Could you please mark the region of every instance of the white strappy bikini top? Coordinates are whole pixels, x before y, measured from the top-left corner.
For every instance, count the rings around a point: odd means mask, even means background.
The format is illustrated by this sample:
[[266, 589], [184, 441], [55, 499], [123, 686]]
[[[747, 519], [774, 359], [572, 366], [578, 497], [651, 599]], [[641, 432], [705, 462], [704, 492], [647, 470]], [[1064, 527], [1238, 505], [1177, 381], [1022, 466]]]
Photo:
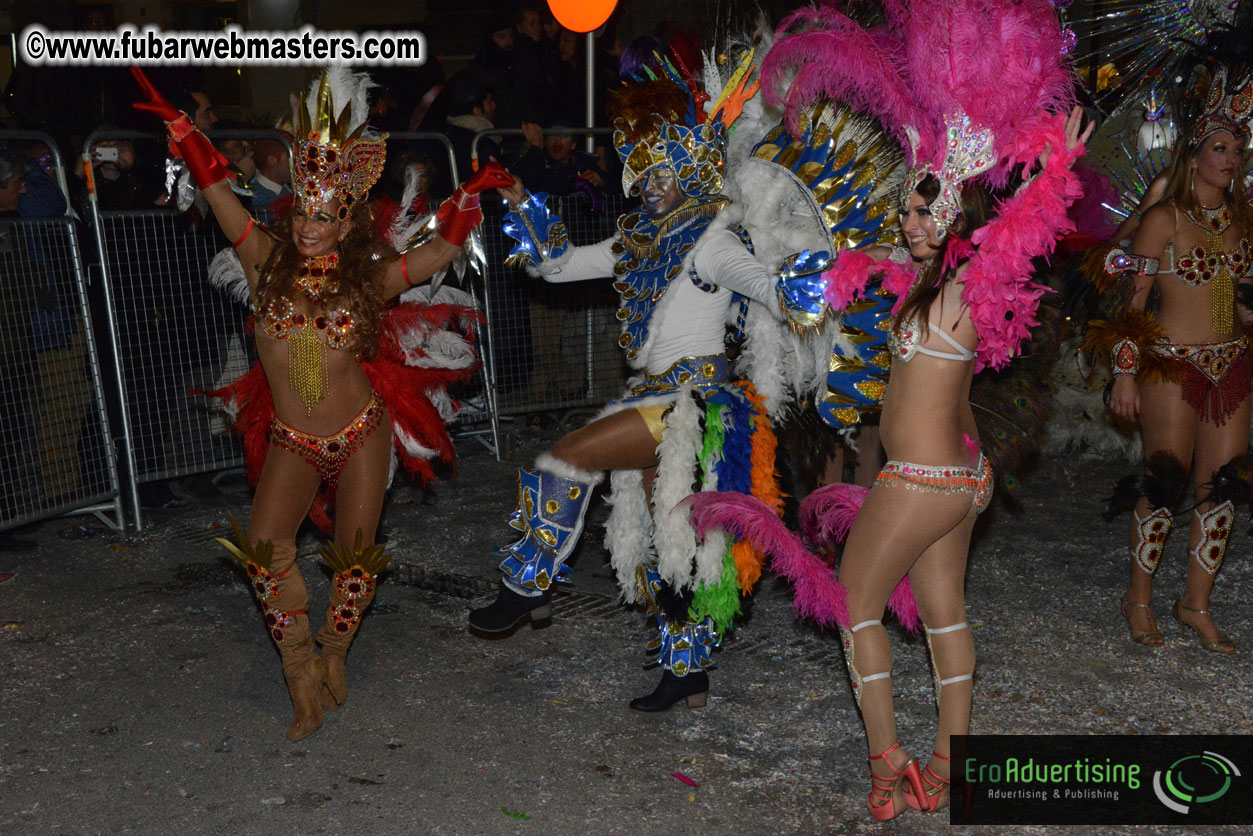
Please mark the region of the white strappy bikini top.
[[889, 329], [889, 343], [892, 353], [904, 362], [910, 362], [918, 353], [942, 359], [964, 362], [974, 360], [977, 354], [963, 346], [951, 335], [936, 325], [929, 325], [928, 332], [936, 334], [956, 350], [955, 353], [928, 348], [919, 344], [920, 329], [915, 318], [909, 318], [901, 321], [898, 329]]

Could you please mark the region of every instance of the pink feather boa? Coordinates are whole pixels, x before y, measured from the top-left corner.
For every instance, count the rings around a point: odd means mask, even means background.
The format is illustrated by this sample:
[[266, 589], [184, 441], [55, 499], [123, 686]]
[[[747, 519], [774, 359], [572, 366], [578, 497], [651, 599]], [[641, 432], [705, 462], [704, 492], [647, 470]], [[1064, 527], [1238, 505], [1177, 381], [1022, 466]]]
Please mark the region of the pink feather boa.
[[877, 261], [861, 250], [850, 249], [840, 252], [835, 262], [822, 276], [826, 283], [824, 295], [833, 311], [841, 311], [857, 298], [863, 297], [867, 286], [873, 276], [881, 276], [881, 287], [888, 293], [898, 297], [898, 306], [912, 285], [915, 275], [908, 267], [890, 260]]
[[1073, 162], [1085, 152], [1082, 144], [1067, 150], [1065, 131], [1066, 114], [1054, 114], [1040, 111], [1006, 151], [1011, 164], [1023, 163], [1030, 165], [1048, 145], [1051, 150], [1044, 168], [1012, 196], [999, 204], [996, 217], [970, 236], [978, 251], [959, 280], [963, 283], [962, 297], [979, 337], [975, 370], [1004, 368], [1014, 356], [1035, 325], [1039, 299], [1048, 289], [1031, 281], [1032, 259], [1051, 254], [1059, 238], [1075, 229], [1067, 210], [1082, 194], [1080, 178], [1072, 169]]
[[[851, 626], [847, 605], [847, 591], [824, 561], [810, 550], [796, 533], [787, 528], [774, 511], [753, 497], [733, 492], [704, 492], [689, 496], [680, 504], [689, 507], [693, 526], [701, 537], [714, 528], [725, 530], [771, 556], [773, 569], [793, 583], [795, 591], [794, 608], [800, 616], [810, 618], [822, 627]], [[827, 544], [843, 541], [851, 528], [869, 489], [841, 483], [824, 487], [810, 495], [800, 506], [806, 535], [811, 541]], [[916, 632], [922, 625], [908, 576], [900, 581], [887, 602], [887, 607], [906, 629]]]

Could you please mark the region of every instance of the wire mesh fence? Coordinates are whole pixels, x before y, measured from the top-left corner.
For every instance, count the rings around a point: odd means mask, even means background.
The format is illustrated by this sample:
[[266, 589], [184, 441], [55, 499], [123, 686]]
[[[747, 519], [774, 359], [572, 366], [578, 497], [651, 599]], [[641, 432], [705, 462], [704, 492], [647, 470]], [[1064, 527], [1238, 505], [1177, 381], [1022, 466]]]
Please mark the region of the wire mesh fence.
[[70, 218], [6, 220], [0, 223], [0, 483], [0, 530], [80, 509], [111, 513], [113, 525], [121, 525], [120, 487], [110, 439], [102, 377], [88, 310], [85, 283], [74, 222]]
[[[504, 258], [514, 242], [502, 233], [503, 206], [486, 206], [483, 230], [488, 265], [485, 279], [498, 410], [501, 415], [596, 406], [620, 394], [626, 378], [626, 366], [617, 341], [621, 326], [616, 318], [617, 296], [608, 280], [551, 285], [527, 275], [524, 270], [504, 266]], [[610, 194], [595, 201], [583, 193], [550, 198], [549, 206], [566, 220], [572, 246], [597, 243], [611, 235], [623, 202]]]
[[[59, 189], [77, 194], [71, 214], [55, 219], [0, 221], [0, 292], [4, 293], [0, 339], [0, 530], [71, 511], [111, 512], [121, 526], [124, 498], [137, 528], [142, 526], [140, 484], [243, 466], [242, 447], [204, 393], [234, 381], [252, 365], [256, 352], [245, 332], [247, 309], [207, 283], [209, 261], [228, 244], [203, 203], [186, 214], [161, 205], [167, 192], [164, 138], [128, 132], [101, 132], [88, 137], [78, 169], [65, 166], [49, 137]], [[485, 199], [482, 231], [488, 264], [483, 275], [468, 274], [462, 284], [489, 317], [479, 349], [485, 365], [482, 378], [459, 394], [466, 407], [452, 431], [478, 437], [499, 455], [499, 415], [595, 406], [619, 394], [627, 373], [617, 343], [616, 298], [608, 281], [551, 286], [502, 265], [512, 243], [501, 234], [502, 204]], [[613, 233], [625, 200], [611, 187], [552, 197], [551, 207], [565, 217], [573, 246], [599, 242]], [[429, 164], [431, 210], [461, 179], [451, 145], [442, 134], [394, 134], [388, 146], [400, 168], [423, 159]], [[88, 188], [68, 190], [65, 182], [85, 179]], [[245, 131], [249, 139], [264, 138], [265, 132]]]
[[116, 337], [137, 483], [243, 465], [242, 447], [229, 432], [224, 417], [212, 411], [206, 397], [193, 391], [215, 389], [241, 376], [250, 366], [250, 350], [244, 332], [247, 310], [207, 284], [207, 264], [227, 243], [215, 225], [192, 230], [177, 213], [166, 210], [100, 212], [105, 267], [115, 311]]
[[[559, 411], [597, 406], [621, 394], [628, 372], [617, 342], [621, 326], [616, 317], [618, 298], [609, 279], [551, 285], [503, 262], [515, 242], [502, 233], [501, 224], [506, 208], [498, 201], [484, 201], [483, 236], [487, 259], [485, 282], [491, 363], [490, 371], [498, 415], [546, 411]], [[605, 175], [602, 185], [591, 187], [584, 181], [568, 194], [551, 194], [547, 205], [565, 220], [572, 247], [598, 243], [614, 234], [618, 217], [628, 204], [611, 176]], [[500, 137], [504, 146], [516, 132], [481, 133], [477, 138]]]

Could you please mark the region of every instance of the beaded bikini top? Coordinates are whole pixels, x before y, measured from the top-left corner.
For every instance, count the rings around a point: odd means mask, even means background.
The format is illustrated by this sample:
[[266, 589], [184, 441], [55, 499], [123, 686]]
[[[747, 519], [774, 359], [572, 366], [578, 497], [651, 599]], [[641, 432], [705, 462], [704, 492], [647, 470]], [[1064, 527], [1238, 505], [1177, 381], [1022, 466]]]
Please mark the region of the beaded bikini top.
[[[307, 414], [311, 414], [313, 406], [323, 399], [329, 386], [325, 354], [326, 347], [336, 350], [349, 349], [356, 341], [356, 328], [351, 311], [341, 308], [309, 315], [298, 309], [293, 299], [281, 297], [268, 302], [260, 314], [261, 329], [272, 338], [288, 342], [289, 384], [306, 406]], [[295, 284], [301, 294], [317, 303], [323, 291], [331, 294], [339, 289], [334, 273], [338, 263], [338, 253], [305, 259], [299, 268]]]
[[1233, 221], [1233, 215], [1225, 203], [1216, 209], [1200, 208], [1200, 218], [1190, 212], [1178, 210], [1188, 221], [1206, 236], [1205, 244], [1189, 249], [1174, 259], [1174, 272], [1181, 281], [1191, 286], [1212, 285], [1212, 327], [1215, 334], [1230, 334], [1234, 327], [1235, 284], [1247, 274], [1253, 262], [1253, 254], [1248, 237], [1241, 237], [1234, 247], [1228, 249], [1223, 235]]

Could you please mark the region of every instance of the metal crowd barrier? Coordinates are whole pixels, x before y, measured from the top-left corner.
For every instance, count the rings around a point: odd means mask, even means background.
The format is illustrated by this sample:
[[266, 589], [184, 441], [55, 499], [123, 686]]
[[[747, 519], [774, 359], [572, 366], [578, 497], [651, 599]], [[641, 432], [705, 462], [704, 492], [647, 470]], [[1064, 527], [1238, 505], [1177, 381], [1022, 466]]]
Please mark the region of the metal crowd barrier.
[[[484, 201], [483, 237], [487, 254], [486, 299], [491, 387], [498, 415], [582, 409], [598, 406], [621, 394], [628, 374], [618, 340], [620, 325], [615, 316], [619, 301], [608, 278], [555, 285], [528, 276], [524, 270], [505, 267], [504, 258], [515, 242], [500, 231], [505, 208], [497, 201]], [[603, 187], [589, 195], [580, 190], [571, 195], [550, 197], [549, 207], [564, 217], [572, 246], [598, 243], [614, 234], [617, 220], [627, 203], [612, 176], [607, 176]], [[482, 137], [520, 137], [518, 129], [483, 132], [474, 137], [474, 154]], [[574, 135], [610, 135], [609, 129], [573, 130]]]
[[[214, 255], [228, 244], [211, 217], [196, 226], [173, 208], [119, 208], [101, 202], [99, 181], [90, 193], [90, 221], [96, 240], [104, 306], [108, 313], [114, 375], [120, 404], [121, 448], [135, 527], [144, 526], [138, 486], [143, 483], [243, 466], [242, 446], [204, 396], [189, 394], [193, 388], [212, 389], [234, 380], [250, 366], [250, 346], [243, 333], [248, 309], [207, 284], [207, 267]], [[93, 148], [106, 140], [129, 142], [136, 148], [137, 165], [152, 165], [165, 158], [164, 139], [133, 132], [97, 132], [87, 138], [83, 158], [87, 164]]]
[[[78, 231], [74, 217], [68, 212], [57, 218], [6, 218], [0, 221], [0, 502], [0, 531], [58, 515], [92, 513], [114, 529], [124, 526], [120, 482], [110, 432], [105, 393]], [[21, 153], [32, 142], [44, 143], [52, 157], [52, 176], [62, 194], [66, 194], [64, 168], [58, 147], [49, 135], [37, 132], [0, 131], [0, 139]]]
[[[194, 223], [176, 210], [152, 204], [163, 188], [164, 138], [143, 132], [94, 132], [84, 144], [82, 167], [92, 171], [93, 150], [104, 143], [135, 149], [136, 170], [147, 167], [143, 200], [95, 175], [85, 203], [77, 207], [95, 247], [81, 250], [74, 215], [49, 220], [5, 220], [0, 226], [0, 287], [3, 291], [0, 384], [0, 530], [70, 512], [93, 512], [120, 529], [128, 515], [136, 528], [144, 527], [140, 484], [244, 465], [241, 444], [206, 398], [191, 391], [215, 389], [234, 380], [250, 367], [256, 352], [243, 332], [248, 309], [207, 283], [208, 263], [227, 243], [211, 216]], [[500, 457], [498, 414], [490, 378], [489, 328], [475, 329], [484, 368], [479, 382], [458, 395], [466, 406], [453, 429], [454, 435], [476, 438]], [[437, 167], [447, 158], [446, 179], [435, 178], [437, 192], [449, 191], [459, 180], [453, 149], [443, 134], [422, 132], [391, 134], [389, 148], [424, 146]], [[55, 154], [55, 174], [65, 192], [65, 168], [52, 139], [44, 134], [0, 131], [0, 139], [39, 139]], [[283, 138], [273, 131], [214, 132], [213, 138]], [[481, 276], [462, 284], [485, 310]], [[60, 340], [47, 337], [55, 323]]]
[[[485, 334], [485, 327], [479, 326], [474, 333], [476, 350], [482, 363], [476, 384], [457, 394], [463, 408], [449, 430], [455, 438], [473, 438], [486, 446], [499, 461], [501, 453], [499, 420], [489, 376], [490, 350]], [[452, 145], [446, 135], [435, 132], [394, 132], [387, 135], [388, 161], [394, 160], [406, 151], [419, 151], [429, 157], [435, 170], [430, 172], [430, 191], [432, 208], [453, 192], [461, 179]], [[479, 311], [485, 311], [482, 290], [482, 278], [468, 274], [461, 283], [451, 271], [444, 281], [470, 293]]]

